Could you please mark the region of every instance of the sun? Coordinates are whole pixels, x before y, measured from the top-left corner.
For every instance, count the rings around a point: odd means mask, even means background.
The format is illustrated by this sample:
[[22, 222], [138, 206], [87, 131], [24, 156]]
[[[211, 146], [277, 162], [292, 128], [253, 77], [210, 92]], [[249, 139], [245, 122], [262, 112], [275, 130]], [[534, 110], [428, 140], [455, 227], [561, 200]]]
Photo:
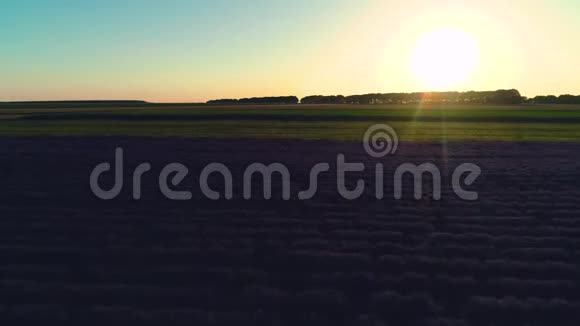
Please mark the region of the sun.
[[466, 79], [473, 71], [476, 67], [479, 59], [478, 50], [475, 40], [470, 34], [460, 29], [449, 27], [446, 27], [433, 30], [421, 36], [418, 40], [411, 54], [410, 61], [410, 66], [412, 71], [415, 76], [424, 86], [434, 90], [443, 90], [447, 88], [454, 87]]

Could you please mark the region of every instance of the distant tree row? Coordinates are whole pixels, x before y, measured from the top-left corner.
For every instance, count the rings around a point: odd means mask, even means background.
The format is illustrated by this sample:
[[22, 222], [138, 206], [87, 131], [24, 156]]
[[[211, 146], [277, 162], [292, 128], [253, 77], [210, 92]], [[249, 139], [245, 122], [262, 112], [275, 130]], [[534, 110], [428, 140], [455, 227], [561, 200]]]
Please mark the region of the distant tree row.
[[345, 96], [341, 95], [332, 96], [314, 95], [313, 96], [309, 96], [302, 98], [300, 102], [303, 104], [345, 104], [346, 100]]
[[327, 96], [317, 95], [305, 97], [301, 99], [301, 104], [387, 104], [391, 103], [396, 104], [403, 104], [424, 102], [459, 103], [520, 104], [525, 100], [515, 88], [510, 90], [504, 90], [477, 92], [473, 91], [465, 92], [429, 92], [399, 93], [378, 93], [370, 94], [345, 96], [339, 95]]
[[[462, 103], [485, 104], [518, 104], [525, 103], [548, 104], [580, 104], [580, 96], [568, 95], [564, 95], [556, 96], [552, 95], [544, 96], [538, 96], [528, 99], [522, 96], [518, 90], [514, 89], [508, 90], [484, 91], [452, 92], [424, 92], [402, 93], [373, 93], [369, 94], [345, 96], [341, 95], [333, 95], [329, 96], [319, 95], [306, 96], [300, 100], [302, 104], [408, 104], [424, 102], [437, 103]], [[296, 96], [281, 96], [279, 97], [259, 97], [236, 99], [225, 99], [213, 100], [206, 102], [209, 104], [219, 104], [223, 105], [240, 104], [296, 104], [300, 102]]]
[[537, 96], [533, 98], [528, 99], [525, 103], [544, 104], [580, 104], [580, 95], [576, 96], [567, 94], [566, 95], [554, 96], [555, 95], [541, 96]]
[[206, 103], [211, 104], [296, 104], [300, 101], [296, 96], [281, 96], [277, 97], [259, 97], [236, 99], [227, 99], [211, 100]]

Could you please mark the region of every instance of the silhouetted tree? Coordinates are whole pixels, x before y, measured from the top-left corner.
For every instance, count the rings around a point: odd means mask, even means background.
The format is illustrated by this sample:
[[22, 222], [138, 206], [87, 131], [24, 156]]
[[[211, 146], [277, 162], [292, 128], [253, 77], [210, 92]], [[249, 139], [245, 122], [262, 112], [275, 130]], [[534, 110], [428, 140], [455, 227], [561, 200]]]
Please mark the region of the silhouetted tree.
[[563, 95], [559, 97], [557, 97], [554, 95], [549, 95], [545, 96], [537, 96], [531, 101], [536, 104], [572, 104], [566, 102], [570, 101], [570, 96], [572, 95]]
[[278, 97], [259, 97], [236, 99], [227, 99], [211, 100], [206, 103], [209, 104], [297, 104], [299, 100], [296, 96], [282, 96]]
[[518, 104], [522, 103], [522, 97], [519, 92], [519, 91], [515, 89], [509, 90], [499, 90], [495, 91], [492, 95], [487, 98], [487, 103], [500, 104]]
[[344, 104], [345, 102], [345, 98], [343, 95], [329, 96], [316, 95], [312, 96], [309, 96], [302, 98], [300, 102], [303, 104]]
[[238, 102], [238, 100], [236, 99], [221, 99], [217, 100], [211, 100], [206, 103], [208, 104], [237, 104]]
[[377, 93], [357, 95], [352, 95], [345, 97], [321, 96], [323, 95], [308, 96], [302, 99], [300, 103], [307, 104], [338, 103], [355, 104], [407, 104], [424, 102], [439, 103], [475, 103], [506, 104], [517, 104], [522, 103], [524, 99], [516, 89], [503, 90], [480, 92], [471, 91], [467, 92], [429, 92], [423, 93], [419, 92], [409, 93]]

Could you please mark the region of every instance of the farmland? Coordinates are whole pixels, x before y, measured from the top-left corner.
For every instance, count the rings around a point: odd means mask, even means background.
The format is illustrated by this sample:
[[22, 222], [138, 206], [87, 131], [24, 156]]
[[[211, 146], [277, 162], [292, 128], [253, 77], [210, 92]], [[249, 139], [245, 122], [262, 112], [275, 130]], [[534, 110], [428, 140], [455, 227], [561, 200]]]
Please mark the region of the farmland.
[[[580, 317], [580, 142], [580, 109], [565, 106], [451, 107], [428, 106], [205, 107], [0, 109], [0, 178], [3, 191], [0, 200], [0, 319], [6, 324], [130, 325], [135, 324], [204, 325], [576, 325]], [[204, 199], [196, 185], [200, 170], [209, 163], [222, 162], [236, 175], [253, 162], [283, 162], [292, 173], [292, 193], [309, 185], [309, 169], [318, 162], [335, 162], [337, 153], [370, 167], [381, 161], [390, 173], [403, 162], [431, 162], [440, 167], [445, 181], [454, 167], [465, 162], [477, 163], [484, 173], [472, 187], [480, 193], [477, 202], [461, 201], [444, 181], [442, 201], [434, 201], [427, 186], [422, 200], [412, 199], [411, 179], [404, 184], [404, 199], [394, 200], [392, 184], [385, 183], [385, 198], [379, 201], [368, 192], [354, 202], [338, 197], [334, 174], [321, 174], [319, 195], [309, 201], [281, 200], [279, 183], [274, 182], [273, 200], [243, 200], [238, 177], [232, 201]], [[133, 200], [128, 187], [114, 201], [99, 201], [89, 189], [89, 173], [100, 162], [112, 162], [116, 146], [125, 149], [126, 166], [133, 168], [142, 162], [151, 162], [153, 173], [144, 176], [142, 200]], [[361, 147], [362, 133], [373, 123], [388, 123], [400, 134], [399, 152], [385, 159], [373, 159]], [[170, 201], [159, 192], [157, 177], [161, 168], [170, 162], [183, 162], [191, 169], [183, 188], [194, 189], [192, 201]], [[349, 187], [359, 178], [374, 186], [372, 170], [353, 174]], [[132, 184], [132, 174], [124, 175], [125, 184]], [[219, 190], [219, 180], [211, 179], [212, 186]]]
[[27, 108], [3, 108], [0, 113], [0, 135], [37, 136], [94, 136], [103, 135], [207, 137], [214, 138], [258, 138], [359, 140], [362, 132], [372, 123], [388, 122], [399, 134], [402, 140], [421, 141], [472, 140], [527, 141], [580, 141], [580, 109], [573, 106], [518, 106], [418, 105], [348, 106], [300, 106], [223, 107], [193, 106], [177, 107], [79, 108]]

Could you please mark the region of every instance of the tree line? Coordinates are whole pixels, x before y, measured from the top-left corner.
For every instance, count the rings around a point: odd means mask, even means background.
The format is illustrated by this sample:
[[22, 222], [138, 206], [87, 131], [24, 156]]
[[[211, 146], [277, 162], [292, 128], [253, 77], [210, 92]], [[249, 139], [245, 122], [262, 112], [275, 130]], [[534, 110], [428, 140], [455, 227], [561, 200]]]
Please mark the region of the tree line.
[[294, 96], [279, 96], [277, 97], [258, 97], [235, 99], [225, 99], [211, 100], [206, 103], [208, 104], [297, 104], [299, 101], [298, 97]]
[[344, 96], [340, 95], [328, 96], [317, 95], [305, 97], [301, 99], [301, 103], [306, 104], [403, 104], [425, 102], [460, 103], [518, 104], [523, 102], [525, 98], [520, 95], [519, 91], [515, 89], [504, 90], [477, 92], [476, 91], [462, 92], [424, 92], [402, 93], [375, 93], [369, 94]]
[[566, 95], [554, 96], [556, 95], [538, 96], [526, 100], [526, 103], [543, 104], [580, 104], [580, 95], [576, 96], [567, 94]]
[[544, 96], [537, 96], [529, 99], [521, 95], [517, 89], [511, 89], [507, 90], [483, 91], [453, 92], [423, 92], [401, 93], [375, 93], [345, 96], [341, 95], [313, 95], [304, 97], [300, 100], [295, 96], [263, 97], [259, 97], [236, 99], [225, 99], [213, 100], [206, 102], [209, 104], [219, 104], [223, 105], [240, 104], [296, 104], [300, 103], [305, 104], [409, 104], [425, 102], [434, 103], [459, 103], [482, 104], [520, 104], [524, 103], [547, 104], [580, 104], [580, 96], [568, 95], [564, 95], [556, 96], [552, 95]]

